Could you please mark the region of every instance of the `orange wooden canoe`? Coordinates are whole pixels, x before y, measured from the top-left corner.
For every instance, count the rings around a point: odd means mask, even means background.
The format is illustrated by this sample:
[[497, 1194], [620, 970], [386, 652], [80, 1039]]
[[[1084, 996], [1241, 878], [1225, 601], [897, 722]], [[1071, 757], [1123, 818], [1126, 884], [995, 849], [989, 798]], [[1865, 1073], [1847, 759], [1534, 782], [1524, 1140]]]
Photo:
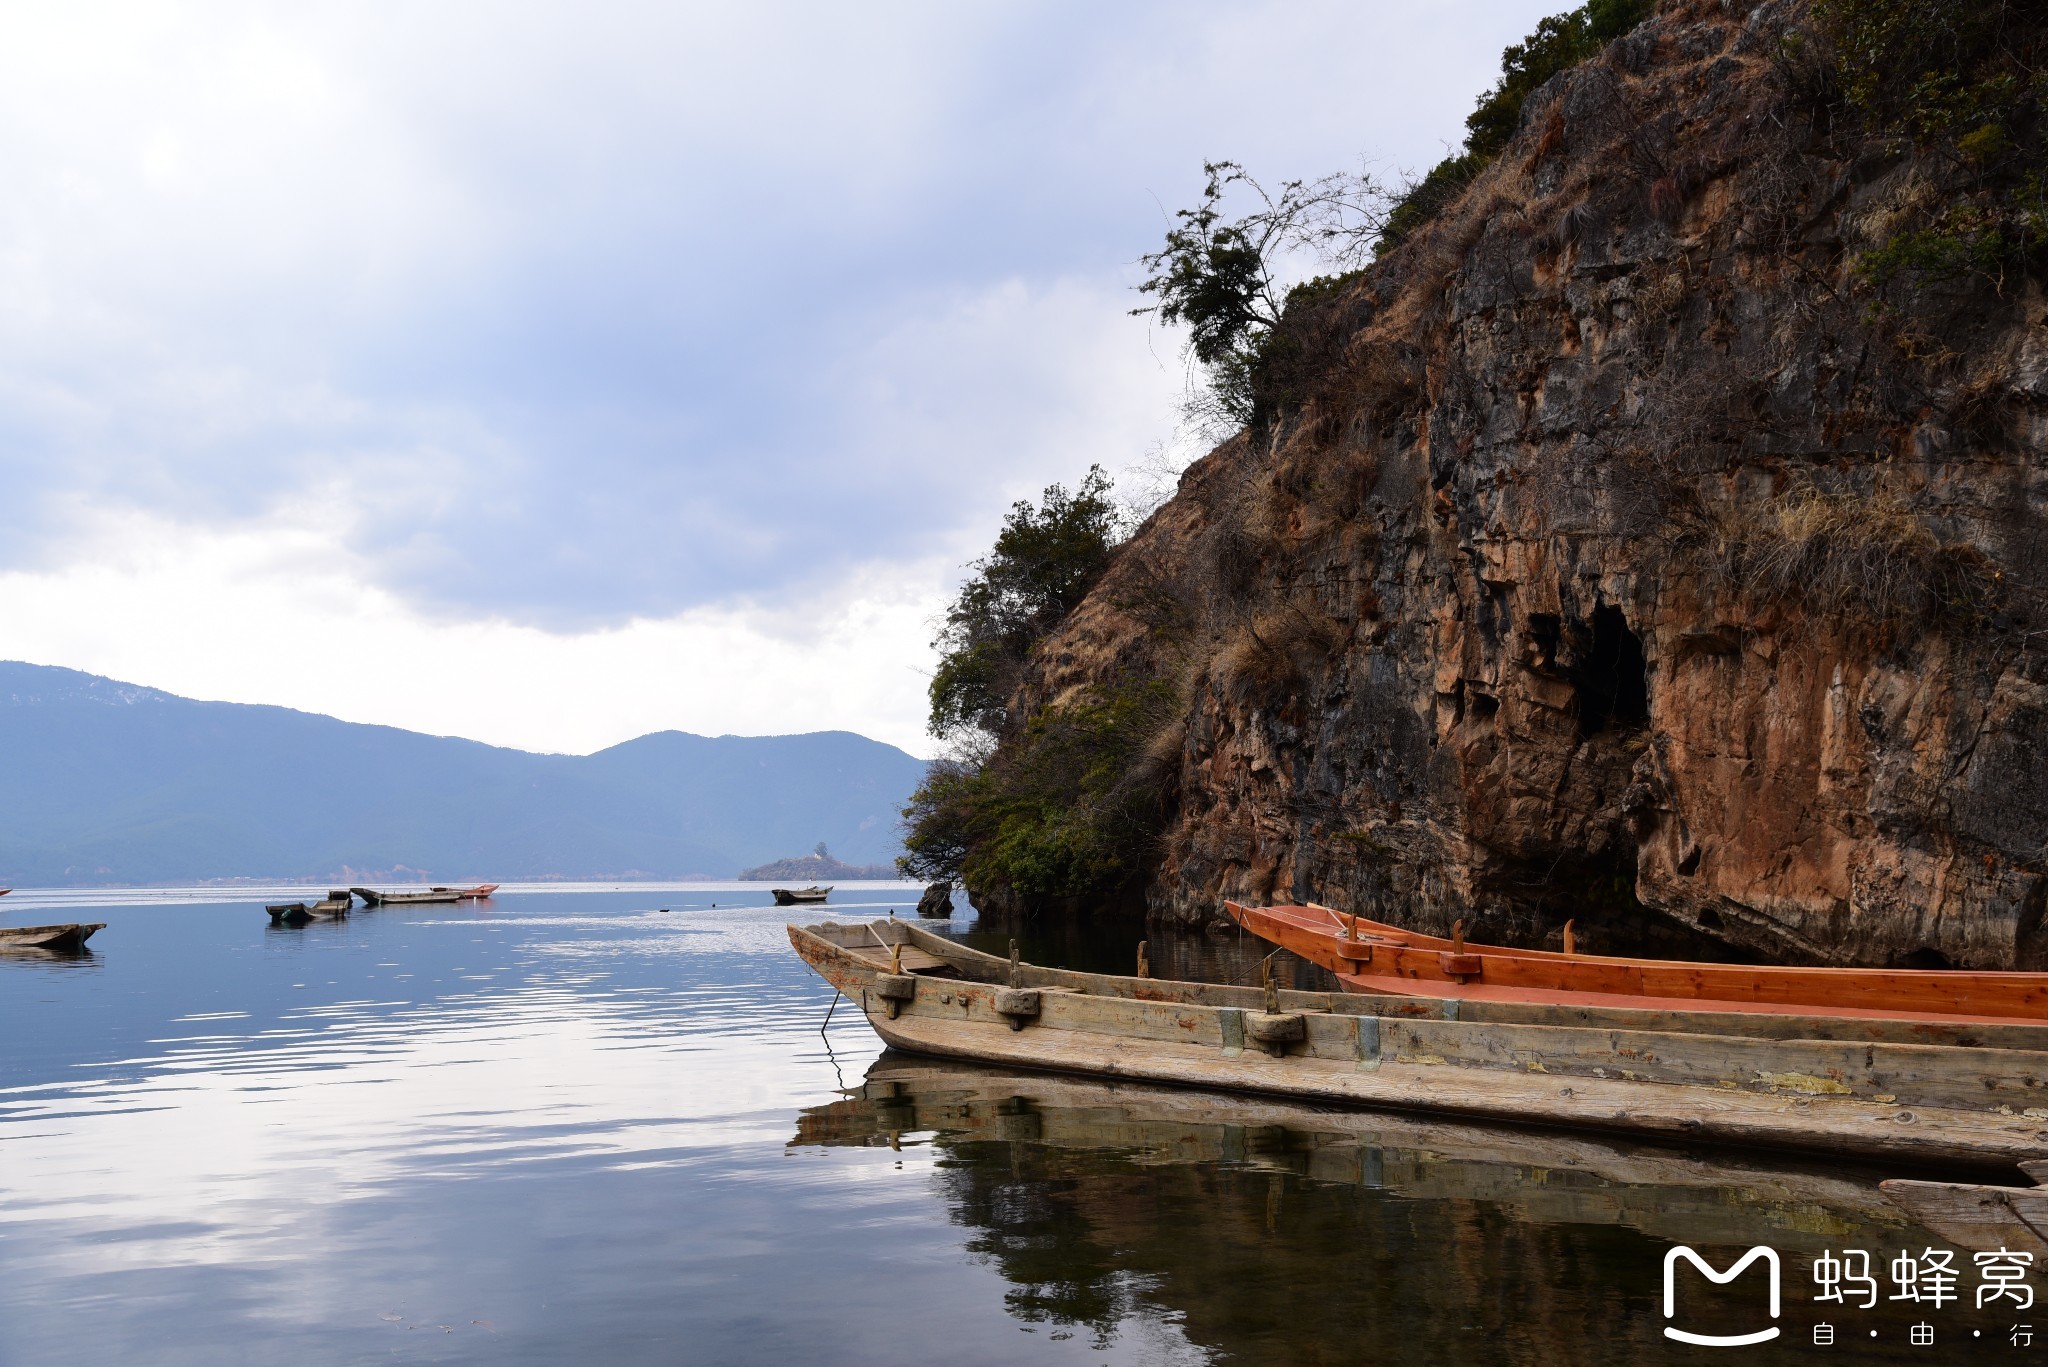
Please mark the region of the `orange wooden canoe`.
[[1243, 928], [1335, 973], [1347, 991], [1482, 1000], [1722, 1011], [1974, 1021], [2048, 1020], [2048, 973], [1730, 965], [1513, 949], [1427, 936], [1313, 904], [1252, 908], [1226, 901], [1225, 912]]

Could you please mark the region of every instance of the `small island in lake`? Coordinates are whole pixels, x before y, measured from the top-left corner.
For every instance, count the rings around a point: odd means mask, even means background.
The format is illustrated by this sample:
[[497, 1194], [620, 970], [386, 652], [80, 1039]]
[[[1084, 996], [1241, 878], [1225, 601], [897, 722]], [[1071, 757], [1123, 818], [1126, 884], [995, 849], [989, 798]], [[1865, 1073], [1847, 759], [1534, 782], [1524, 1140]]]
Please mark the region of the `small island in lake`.
[[892, 864], [858, 865], [848, 864], [830, 855], [825, 842], [819, 841], [811, 854], [781, 859], [740, 872], [737, 876], [741, 881], [834, 881], [893, 880], [901, 876]]

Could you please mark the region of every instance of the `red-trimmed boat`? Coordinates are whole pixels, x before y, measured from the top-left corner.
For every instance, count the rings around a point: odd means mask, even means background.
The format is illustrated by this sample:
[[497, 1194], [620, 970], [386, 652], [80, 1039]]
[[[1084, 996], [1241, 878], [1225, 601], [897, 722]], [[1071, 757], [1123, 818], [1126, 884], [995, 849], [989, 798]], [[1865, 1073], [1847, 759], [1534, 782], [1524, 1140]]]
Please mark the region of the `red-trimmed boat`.
[[1740, 965], [1577, 954], [1567, 925], [1565, 952], [1517, 949], [1464, 942], [1461, 923], [1451, 939], [1426, 935], [1311, 904], [1251, 908], [1227, 901], [1224, 910], [1240, 927], [1333, 972], [1346, 991], [1433, 998], [1632, 1008], [1923, 1019], [1947, 1022], [2048, 1020], [2048, 973]]

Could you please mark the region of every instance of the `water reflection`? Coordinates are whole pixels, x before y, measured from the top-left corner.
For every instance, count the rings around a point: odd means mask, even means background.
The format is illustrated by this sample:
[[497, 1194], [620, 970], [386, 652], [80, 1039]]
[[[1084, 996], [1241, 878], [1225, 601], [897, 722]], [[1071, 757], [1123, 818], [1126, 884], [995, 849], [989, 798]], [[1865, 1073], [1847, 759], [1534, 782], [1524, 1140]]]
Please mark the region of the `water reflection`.
[[95, 967], [99, 961], [90, 947], [63, 949], [0, 944], [0, 965], [22, 970], [41, 968], [51, 970], [80, 970]]
[[[1807, 1266], [1824, 1249], [1917, 1250], [1931, 1240], [1877, 1192], [1878, 1173], [1396, 1115], [1337, 1111], [1163, 1088], [1018, 1073], [883, 1054], [846, 1098], [800, 1116], [793, 1146], [932, 1148], [939, 1154], [934, 1192], [969, 1234], [969, 1249], [1002, 1271], [1018, 1319], [1104, 1338], [1135, 1313], [1172, 1319], [1194, 1345], [1225, 1360], [1278, 1365], [1380, 1360], [1419, 1363], [1679, 1360], [1696, 1351], [1662, 1338], [1660, 1259], [1673, 1242], [1708, 1251], [1720, 1266], [1758, 1242], [1775, 1247], [1786, 1261], [1786, 1338], [1744, 1360], [1772, 1361], [1812, 1353]], [[1852, 1313], [1855, 1361], [1916, 1360], [1907, 1329], [1927, 1313], [1915, 1305]], [[1755, 1287], [1720, 1289], [1689, 1286], [1688, 1308], [1703, 1319], [1756, 1317]], [[2011, 1346], [1966, 1336], [1998, 1317], [1950, 1309], [1944, 1343], [1952, 1353]]]

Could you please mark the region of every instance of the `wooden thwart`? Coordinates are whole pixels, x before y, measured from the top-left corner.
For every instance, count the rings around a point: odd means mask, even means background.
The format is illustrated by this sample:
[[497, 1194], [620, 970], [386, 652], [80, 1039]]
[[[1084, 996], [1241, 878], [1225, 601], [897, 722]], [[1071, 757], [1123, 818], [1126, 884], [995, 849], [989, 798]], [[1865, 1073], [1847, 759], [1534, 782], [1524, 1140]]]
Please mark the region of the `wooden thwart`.
[[865, 929], [869, 938], [868, 944], [849, 947], [849, 952], [891, 974], [948, 972], [951, 966], [947, 961], [913, 945], [906, 939], [889, 940], [879, 928], [883, 923], [870, 923]]

